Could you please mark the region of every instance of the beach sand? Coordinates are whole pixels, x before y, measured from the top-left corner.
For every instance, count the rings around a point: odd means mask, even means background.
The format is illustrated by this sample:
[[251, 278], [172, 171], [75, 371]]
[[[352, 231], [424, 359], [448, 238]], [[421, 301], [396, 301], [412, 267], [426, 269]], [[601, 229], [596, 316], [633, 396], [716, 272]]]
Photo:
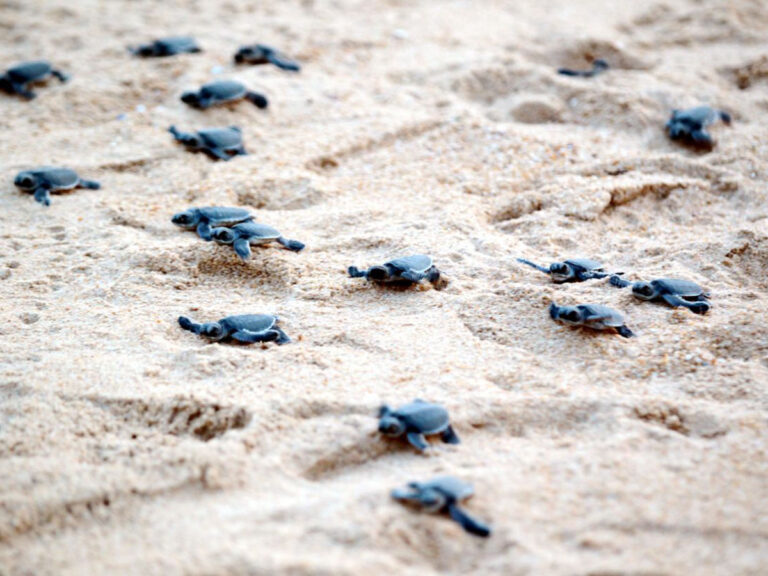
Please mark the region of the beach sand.
[[[0, 104], [0, 575], [140, 574], [145, 575], [377, 574], [620, 575], [765, 575], [768, 564], [768, 209], [768, 66], [768, 8], [762, 0], [630, 2], [587, 0], [261, 2], [0, 0], [1, 65], [43, 57], [73, 76], [69, 83], [50, 82], [33, 102], [3, 96]], [[712, 293], [712, 311], [705, 316], [638, 300], [600, 280], [560, 286], [514, 260], [522, 256], [544, 264], [577, 256], [594, 258], [631, 280], [678, 277], [697, 281]], [[308, 245], [305, 252], [256, 248], [250, 262], [169, 223], [174, 211], [215, 204], [249, 207], [261, 221]], [[448, 473], [474, 483], [476, 493], [465, 509], [494, 527], [488, 540], [468, 536], [449, 518], [417, 513], [389, 499], [395, 486]], [[426, 455], [376, 434], [378, 405], [400, 405], [417, 397], [446, 405], [462, 444], [436, 444]], [[293, 345], [212, 345], [176, 325], [179, 314], [208, 322], [230, 314], [276, 312]], [[345, 276], [345, 270], [420, 251], [431, 254], [449, 282], [443, 289], [385, 290]], [[668, 140], [663, 129], [671, 110], [702, 104], [732, 113], [733, 125], [713, 127], [715, 151], [701, 154]], [[67, 165], [103, 187], [58, 195], [46, 209], [12, 186], [16, 171], [38, 165]], [[250, 154], [222, 164], [186, 151], [165, 131], [171, 123], [184, 130], [239, 124]], [[636, 339], [574, 329], [551, 322], [546, 309], [552, 299], [563, 305], [595, 301], [623, 311]], [[270, 97], [267, 112], [245, 103], [200, 113], [180, 103], [179, 94], [214, 78], [235, 78]], [[128, 56], [126, 46], [173, 34], [194, 34], [205, 53], [149, 61]], [[230, 58], [240, 44], [272, 44], [303, 63], [299, 75], [268, 67], [233, 67]], [[558, 76], [558, 66], [584, 67], [600, 56], [613, 68], [591, 80]]]

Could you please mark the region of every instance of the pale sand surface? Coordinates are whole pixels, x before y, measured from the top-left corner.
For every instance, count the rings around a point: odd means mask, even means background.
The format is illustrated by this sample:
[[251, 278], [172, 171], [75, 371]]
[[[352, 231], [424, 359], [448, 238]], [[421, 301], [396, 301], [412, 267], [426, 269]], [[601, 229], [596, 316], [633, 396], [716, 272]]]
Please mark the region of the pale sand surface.
[[[764, 575], [768, 569], [768, 215], [766, 180], [768, 168], [768, 6], [761, 0], [376, 2], [118, 1], [0, 0], [0, 65], [44, 56], [72, 75], [71, 83], [40, 88], [37, 101], [0, 98], [0, 574], [235, 574]], [[632, 280], [665, 276], [693, 279], [712, 291], [713, 310], [705, 317], [636, 300], [602, 281], [560, 286], [513, 260], [520, 255], [545, 263], [569, 256], [597, 257]], [[218, 204], [250, 206], [262, 221], [309, 245], [306, 251], [258, 250], [246, 266], [231, 251], [174, 228], [168, 218], [187, 206]], [[446, 473], [472, 481], [478, 492], [466, 509], [494, 526], [490, 540], [467, 536], [449, 519], [414, 513], [389, 499], [389, 490], [403, 483]], [[403, 404], [417, 396], [448, 406], [462, 445], [439, 445], [426, 457], [375, 434], [379, 403]], [[180, 313], [205, 321], [247, 312], [278, 312], [295, 344], [279, 347], [209, 345], [176, 325]], [[415, 252], [430, 252], [451, 281], [444, 289], [382, 290], [345, 277], [345, 269]], [[731, 111], [734, 125], [712, 129], [720, 143], [712, 154], [698, 154], [668, 141], [662, 129], [670, 110], [701, 103]], [[64, 164], [102, 182], [103, 189], [55, 197], [47, 210], [11, 185], [16, 171], [39, 164]], [[545, 311], [551, 298], [563, 303], [599, 302], [624, 311], [637, 339], [587, 333], [554, 324]], [[171, 123], [184, 129], [240, 124], [251, 155], [223, 164], [186, 152], [164, 132]], [[178, 102], [180, 93], [215, 77], [240, 79], [271, 98], [267, 113], [248, 105], [199, 113]], [[305, 64], [298, 76], [267, 67], [232, 68], [229, 60], [239, 44], [256, 41], [274, 44]], [[124, 46], [173, 33], [194, 34], [206, 53], [163, 60], [130, 59]], [[589, 81], [555, 75], [558, 65], [583, 66], [590, 57], [604, 57], [615, 68]]]

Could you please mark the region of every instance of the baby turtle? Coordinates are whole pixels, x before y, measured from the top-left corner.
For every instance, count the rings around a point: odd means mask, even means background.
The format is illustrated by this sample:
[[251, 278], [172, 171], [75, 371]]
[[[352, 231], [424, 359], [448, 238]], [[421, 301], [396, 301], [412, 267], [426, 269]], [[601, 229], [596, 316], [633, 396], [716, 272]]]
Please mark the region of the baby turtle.
[[19, 172], [15, 178], [14, 183], [21, 191], [33, 194], [36, 201], [46, 206], [51, 204], [50, 194], [66, 192], [78, 188], [97, 190], [101, 187], [99, 182], [81, 179], [75, 171], [67, 168], [55, 167], [39, 167], [34, 169]]
[[614, 309], [598, 304], [583, 304], [575, 306], [559, 306], [552, 302], [549, 308], [550, 315], [555, 321], [573, 326], [581, 326], [597, 330], [614, 330], [620, 335], [626, 338], [634, 336], [633, 332], [626, 326], [623, 315]]
[[682, 110], [673, 110], [671, 118], [665, 126], [671, 139], [680, 141], [702, 149], [712, 149], [716, 143], [706, 130], [707, 127], [721, 120], [728, 126], [731, 122], [731, 116], [727, 112], [703, 106]]
[[592, 63], [592, 70], [577, 70], [565, 68], [558, 68], [558, 74], [574, 77], [579, 77], [588, 78], [596, 76], [604, 72], [609, 69], [608, 63], [602, 59], [595, 59]]
[[592, 279], [599, 279], [607, 277], [609, 274], [605, 272], [602, 264], [596, 261], [582, 258], [573, 258], [560, 262], [551, 263], [548, 268], [536, 264], [525, 259], [517, 258], [517, 261], [532, 267], [551, 276], [553, 282], [557, 283], [576, 282], [580, 282]]
[[216, 228], [211, 231], [212, 239], [219, 245], [231, 245], [242, 260], [248, 260], [251, 256], [251, 245], [264, 245], [277, 242], [289, 250], [299, 252], [305, 247], [303, 243], [285, 238], [275, 229], [269, 226], [251, 221], [235, 224], [232, 228], [222, 227]]
[[183, 212], [178, 213], [173, 216], [171, 220], [174, 224], [188, 230], [196, 230], [199, 236], [206, 241], [212, 240], [212, 228], [233, 226], [240, 223], [252, 220], [253, 217], [248, 210], [241, 208], [216, 206], [212, 207], [191, 208]]
[[348, 275], [353, 278], [363, 277], [367, 280], [379, 283], [405, 282], [412, 283], [419, 283], [423, 278], [434, 284], [440, 279], [440, 271], [434, 266], [432, 256], [417, 254], [395, 259], [379, 266], [373, 266], [366, 270], [361, 270], [354, 266], [348, 267]]
[[176, 140], [182, 144], [191, 152], [203, 151], [213, 158], [227, 161], [237, 155], [247, 155], [242, 140], [242, 134], [240, 128], [236, 126], [206, 129], [195, 132], [179, 132], [174, 125], [168, 129]]
[[135, 48], [128, 48], [133, 55], [141, 57], [165, 57], [172, 56], [184, 53], [197, 53], [202, 52], [195, 39], [191, 37], [182, 36], [178, 37], [168, 37], [155, 40], [149, 44], [139, 46]]
[[260, 44], [253, 44], [255, 45], [244, 46], [240, 48], [234, 57], [234, 63], [239, 64], [244, 63], [254, 65], [272, 64], [281, 69], [288, 71], [293, 71], [298, 72], [301, 66], [296, 62], [288, 58], [278, 51], [268, 46]]
[[422, 452], [430, 446], [423, 436], [440, 434], [443, 442], [450, 444], [459, 444], [460, 440], [450, 424], [447, 410], [442, 406], [417, 399], [412, 402], [393, 410], [387, 405], [382, 406], [379, 411], [379, 432], [387, 436], [395, 438], [405, 436], [410, 444]]
[[390, 495], [396, 500], [402, 503], [419, 507], [428, 513], [446, 513], [466, 531], [477, 536], [486, 537], [490, 536], [492, 530], [487, 525], [471, 517], [459, 507], [460, 503], [470, 498], [474, 493], [473, 486], [454, 477], [447, 476], [435, 478], [427, 482], [409, 482], [406, 488], [393, 490]]
[[274, 341], [278, 344], [284, 344], [292, 341], [277, 325], [279, 321], [277, 316], [266, 314], [257, 314], [253, 315], [240, 315], [225, 317], [217, 322], [198, 324], [186, 317], [182, 316], [177, 319], [182, 329], [195, 333], [215, 342], [233, 340], [245, 343], [266, 342]]
[[61, 71], [54, 69], [50, 63], [46, 61], [31, 61], [16, 65], [8, 69], [0, 78], [0, 90], [10, 94], [16, 94], [28, 100], [34, 99], [37, 95], [29, 89], [29, 85], [46, 81], [49, 77], [54, 76], [63, 83], [67, 81], [69, 77]]
[[182, 94], [181, 100], [192, 107], [204, 110], [214, 105], [229, 104], [245, 99], [249, 101], [261, 109], [267, 108], [268, 104], [267, 98], [261, 94], [254, 92], [248, 90], [245, 85], [239, 82], [231, 80], [222, 80], [213, 82], [203, 85], [198, 92], [188, 91]]
[[673, 307], [685, 307], [697, 314], [704, 314], [709, 311], [710, 305], [708, 301], [710, 294], [694, 282], [686, 280], [665, 278], [653, 280], [649, 282], [639, 282], [631, 283], [615, 275], [608, 280], [612, 285], [622, 288], [632, 285], [632, 294], [641, 300], [652, 301], [663, 301]]

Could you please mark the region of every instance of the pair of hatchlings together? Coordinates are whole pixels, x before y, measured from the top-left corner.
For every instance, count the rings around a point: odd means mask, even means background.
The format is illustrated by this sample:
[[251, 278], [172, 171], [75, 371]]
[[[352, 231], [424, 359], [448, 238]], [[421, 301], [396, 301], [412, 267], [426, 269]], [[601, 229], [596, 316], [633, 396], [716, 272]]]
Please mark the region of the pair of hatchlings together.
[[[633, 295], [640, 300], [664, 302], [673, 307], [684, 307], [696, 314], [706, 314], [710, 309], [709, 299], [710, 294], [695, 282], [681, 279], [661, 278], [649, 281], [629, 282], [620, 277], [623, 273], [608, 273], [600, 262], [588, 259], [575, 258], [553, 263], [548, 267], [541, 266], [525, 259], [517, 258], [518, 261], [549, 275], [555, 283], [579, 282], [609, 277], [609, 283], [619, 288], [631, 286]], [[624, 337], [631, 338], [635, 334], [627, 327], [623, 315], [619, 311], [600, 304], [583, 304], [572, 306], [560, 306], [552, 302], [549, 308], [551, 319], [564, 324], [600, 330], [614, 331]]]

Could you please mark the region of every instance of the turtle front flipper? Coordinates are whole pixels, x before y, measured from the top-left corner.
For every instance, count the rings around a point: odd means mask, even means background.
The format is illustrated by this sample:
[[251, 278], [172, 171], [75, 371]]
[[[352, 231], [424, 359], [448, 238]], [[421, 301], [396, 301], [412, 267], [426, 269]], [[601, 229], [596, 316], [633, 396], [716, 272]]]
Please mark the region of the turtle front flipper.
[[245, 97], [252, 103], [260, 109], [264, 109], [268, 107], [268, 99], [261, 94], [255, 92], [249, 91]]
[[458, 436], [453, 429], [450, 424], [446, 429], [441, 436], [443, 442], [449, 444], [460, 444], [460, 440]]
[[549, 268], [546, 268], [542, 266], [536, 264], [528, 260], [520, 258], [517, 258], [517, 261], [521, 263], [525, 264], [539, 271], [544, 273], [549, 274], [550, 272]]
[[409, 443], [419, 450], [424, 451], [428, 449], [429, 445], [423, 435], [419, 433], [413, 432], [408, 432], [407, 437]]
[[196, 230], [199, 237], [207, 241], [212, 241], [212, 234], [210, 225], [208, 221], [204, 221], [199, 223]]
[[604, 272], [598, 271], [583, 270], [576, 272], [576, 279], [579, 281], [584, 281], [592, 279], [601, 279], [609, 276], [609, 274]]
[[276, 344], [281, 345], [292, 342], [290, 338], [284, 331], [277, 327], [273, 327], [271, 332], [276, 334], [277, 336], [274, 340]]
[[614, 274], [610, 276], [609, 282], [610, 284], [619, 288], [623, 288], [627, 287], [631, 285], [631, 283], [623, 279], [617, 274]]
[[473, 518], [462, 510], [456, 503], [448, 505], [448, 510], [450, 517], [460, 525], [466, 532], [482, 537], [488, 537], [491, 533], [491, 529], [485, 524]]
[[697, 314], [704, 314], [709, 311], [711, 305], [707, 302], [702, 300], [693, 302], [690, 302], [674, 294], [664, 294], [662, 297], [666, 303], [673, 307], [685, 307]]
[[51, 202], [50, 193], [48, 189], [44, 187], [40, 187], [35, 190], [34, 195], [34, 199], [45, 206], [50, 206]]
[[214, 147], [207, 147], [203, 150], [210, 156], [215, 159], [226, 161], [229, 161], [232, 157], [220, 148]]
[[305, 248], [305, 244], [295, 240], [287, 239], [281, 236], [276, 239], [276, 241], [287, 249], [292, 251], [299, 252]]
[[252, 254], [250, 246], [248, 239], [242, 238], [237, 238], [233, 243], [233, 247], [238, 256], [244, 261], [246, 261], [250, 258]]
[[367, 277], [367, 271], [361, 270], [358, 268], [354, 266], [350, 266], [347, 270], [349, 277], [355, 278], [366, 277]]
[[195, 323], [190, 318], [183, 316], [178, 317], [178, 322], [181, 328], [185, 330], [190, 331], [196, 334], [200, 334], [202, 329], [202, 324]]
[[27, 100], [34, 100], [38, 95], [34, 92], [25, 88], [23, 84], [13, 83], [11, 86], [12, 91], [16, 94], [22, 97]]
[[714, 142], [711, 136], [707, 132], [702, 129], [698, 130], [692, 130], [690, 133], [690, 137], [695, 146], [706, 149], [710, 149], [714, 147]]
[[413, 283], [418, 283], [422, 280], [427, 276], [427, 272], [418, 272], [411, 270], [399, 270], [399, 275], [402, 279], [407, 280]]

